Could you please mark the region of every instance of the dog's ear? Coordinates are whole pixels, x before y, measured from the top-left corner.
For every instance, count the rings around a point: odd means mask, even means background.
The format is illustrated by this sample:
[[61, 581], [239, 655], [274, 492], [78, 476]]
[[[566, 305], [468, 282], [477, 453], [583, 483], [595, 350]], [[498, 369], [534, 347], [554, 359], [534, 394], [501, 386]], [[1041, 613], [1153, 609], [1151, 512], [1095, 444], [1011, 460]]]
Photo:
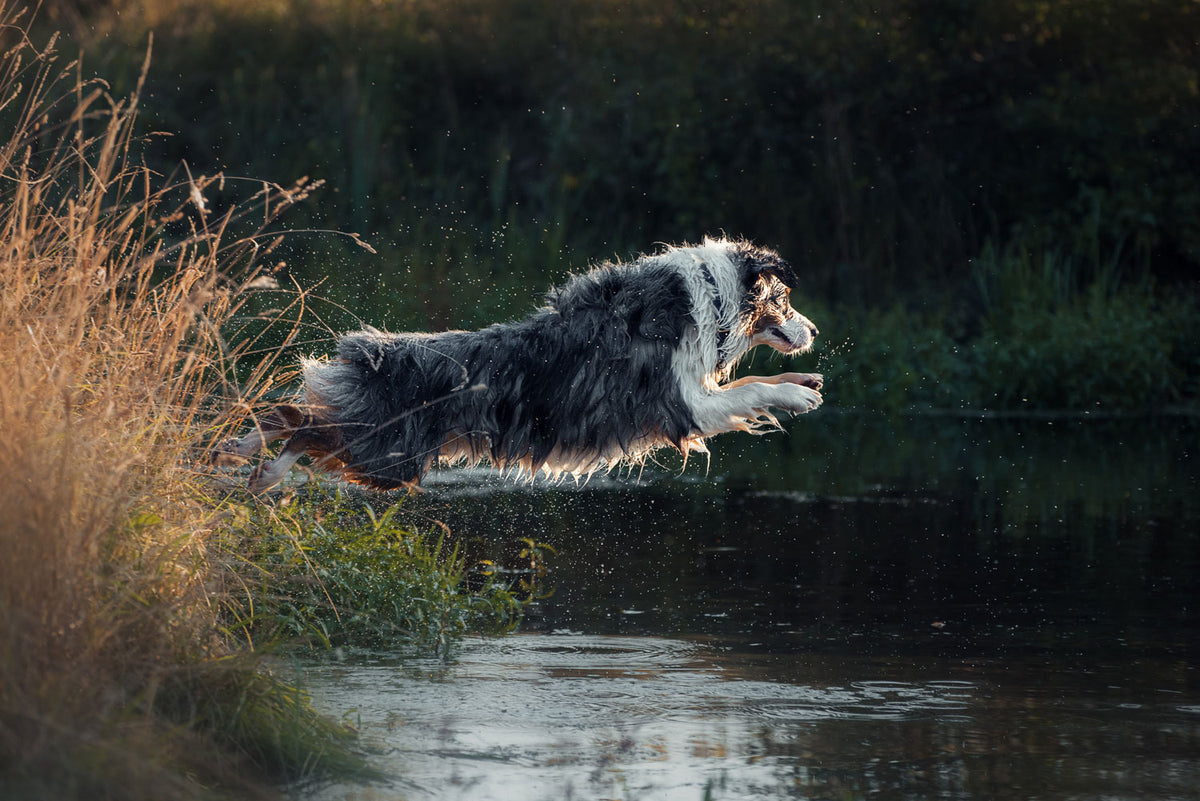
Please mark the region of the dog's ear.
[[743, 278], [746, 286], [751, 286], [760, 275], [770, 275], [775, 277], [790, 288], [795, 288], [799, 283], [798, 276], [790, 264], [771, 249], [757, 247], [747, 243], [743, 243], [737, 246], [737, 255], [742, 264]]

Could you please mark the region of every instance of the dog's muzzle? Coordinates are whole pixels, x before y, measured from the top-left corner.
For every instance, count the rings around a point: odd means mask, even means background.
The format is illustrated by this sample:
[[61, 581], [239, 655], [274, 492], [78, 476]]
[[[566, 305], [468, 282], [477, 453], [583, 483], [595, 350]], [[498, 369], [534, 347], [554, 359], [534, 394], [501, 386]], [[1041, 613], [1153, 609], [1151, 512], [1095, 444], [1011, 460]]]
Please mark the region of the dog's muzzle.
[[813, 342], [819, 331], [813, 323], [801, 315], [798, 314], [793, 318], [771, 327], [764, 332], [766, 344], [785, 354], [794, 354], [809, 350], [812, 346]]

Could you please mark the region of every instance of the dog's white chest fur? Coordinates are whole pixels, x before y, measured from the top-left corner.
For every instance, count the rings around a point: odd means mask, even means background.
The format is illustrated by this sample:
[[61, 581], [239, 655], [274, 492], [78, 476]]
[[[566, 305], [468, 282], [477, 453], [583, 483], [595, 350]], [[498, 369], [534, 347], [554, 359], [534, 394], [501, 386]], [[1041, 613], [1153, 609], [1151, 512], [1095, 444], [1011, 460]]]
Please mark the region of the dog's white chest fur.
[[348, 479], [385, 489], [415, 486], [430, 467], [445, 462], [486, 460], [499, 468], [525, 474], [580, 475], [642, 458], [657, 447], [704, 451], [704, 438], [730, 431], [764, 432], [780, 427], [774, 412], [805, 413], [821, 405], [821, 376], [801, 372], [728, 381], [734, 363], [756, 345], [767, 344], [787, 354], [809, 349], [817, 328], [789, 305], [788, 294], [797, 281], [794, 269], [774, 252], [740, 241], [707, 239], [698, 246], [675, 247], [626, 263], [601, 265], [549, 293], [546, 306], [524, 319], [472, 332], [456, 331], [433, 334], [389, 334], [371, 329], [341, 337], [336, 358], [304, 362], [305, 404], [280, 406], [249, 435], [223, 446], [224, 457], [247, 458], [275, 439], [290, 437], [281, 454], [253, 471], [250, 486], [258, 492], [276, 484], [305, 453], [321, 468], [336, 470]]

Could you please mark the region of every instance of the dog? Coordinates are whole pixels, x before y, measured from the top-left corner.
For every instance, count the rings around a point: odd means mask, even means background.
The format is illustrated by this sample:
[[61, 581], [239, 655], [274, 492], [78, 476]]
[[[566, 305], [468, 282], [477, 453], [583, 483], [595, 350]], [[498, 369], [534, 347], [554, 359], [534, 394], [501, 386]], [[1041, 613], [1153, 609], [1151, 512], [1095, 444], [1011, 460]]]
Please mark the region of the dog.
[[499, 469], [524, 475], [583, 476], [624, 463], [638, 463], [657, 448], [706, 453], [705, 438], [731, 431], [762, 433], [781, 428], [773, 410], [800, 415], [821, 406], [822, 375], [800, 372], [729, 380], [737, 361], [757, 345], [767, 345], [788, 356], [810, 350], [818, 329], [790, 305], [789, 292], [799, 283], [794, 269], [774, 251], [740, 240], [707, 238], [698, 246], [672, 246], [626, 263], [604, 263], [548, 292], [545, 306], [524, 319], [475, 331], [392, 334], [369, 328], [339, 338], [336, 358], [302, 361], [304, 403], [278, 405], [247, 435], [219, 447], [219, 461], [244, 462], [276, 439], [288, 438], [280, 454], [251, 471], [249, 487], [256, 494], [276, 486], [301, 456], [311, 456], [315, 467], [379, 490], [415, 489], [429, 469], [438, 464], [488, 461]]

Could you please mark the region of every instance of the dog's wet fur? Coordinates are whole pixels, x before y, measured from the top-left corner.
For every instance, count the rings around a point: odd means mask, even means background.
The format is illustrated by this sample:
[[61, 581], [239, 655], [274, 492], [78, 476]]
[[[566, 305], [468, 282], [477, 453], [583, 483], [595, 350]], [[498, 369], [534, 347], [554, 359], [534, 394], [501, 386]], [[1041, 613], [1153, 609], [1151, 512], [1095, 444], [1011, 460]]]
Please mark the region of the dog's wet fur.
[[254, 431], [219, 448], [221, 461], [243, 461], [277, 439], [288, 438], [280, 455], [259, 465], [251, 474], [250, 489], [257, 493], [277, 485], [301, 456], [312, 456], [314, 466], [377, 489], [414, 488], [435, 464], [482, 461], [523, 474], [582, 475], [641, 459], [659, 447], [705, 452], [705, 437], [736, 430], [759, 433], [780, 427], [772, 409], [799, 415], [821, 405], [821, 375], [796, 372], [728, 381], [736, 361], [760, 343], [790, 355], [808, 350], [818, 329], [790, 306], [789, 293], [799, 283], [794, 269], [775, 252], [743, 241], [706, 239], [701, 245], [674, 247], [624, 263], [606, 263], [573, 278], [547, 295], [546, 305], [525, 319], [473, 331], [391, 334], [368, 328], [340, 338], [336, 358], [304, 361], [304, 402], [280, 405], [258, 420]]

